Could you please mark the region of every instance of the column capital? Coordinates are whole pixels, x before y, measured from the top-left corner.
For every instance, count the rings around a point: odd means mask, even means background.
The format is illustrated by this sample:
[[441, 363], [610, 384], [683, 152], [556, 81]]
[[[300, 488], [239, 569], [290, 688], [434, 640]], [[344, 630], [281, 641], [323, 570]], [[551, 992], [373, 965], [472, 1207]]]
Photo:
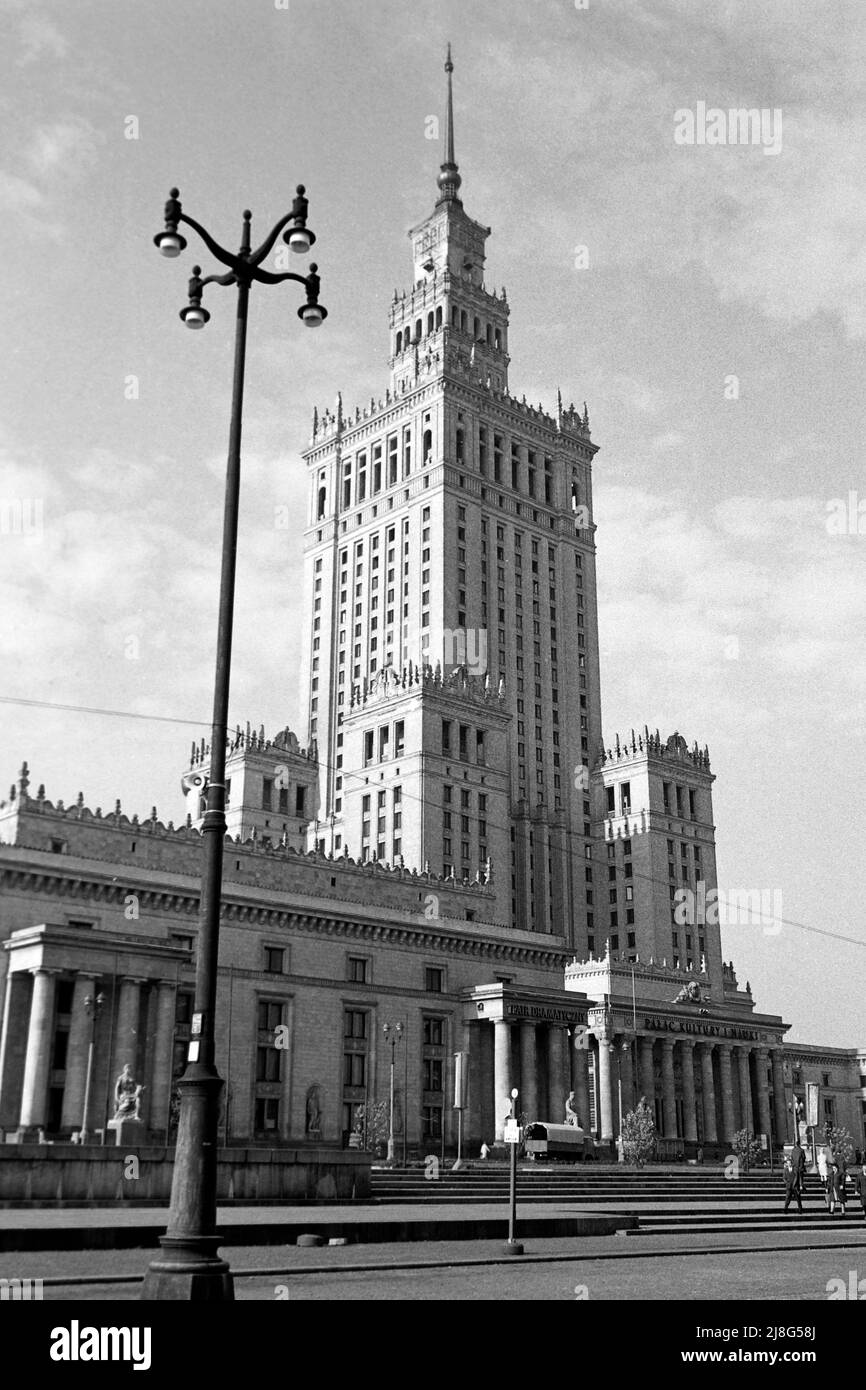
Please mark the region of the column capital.
[[661, 1042], [663, 1051], [672, 1053], [675, 1042], [680, 1040], [669, 1037], [662, 1037]]
[[698, 1040], [690, 1036], [682, 1035], [684, 1036], [677, 1037], [675, 1041], [684, 1047], [686, 1047], [693, 1051], [697, 1044]]
[[58, 966], [50, 966], [38, 965], [40, 966], [27, 967], [25, 972], [34, 977], [41, 975], [51, 977], [63, 973], [63, 968]]

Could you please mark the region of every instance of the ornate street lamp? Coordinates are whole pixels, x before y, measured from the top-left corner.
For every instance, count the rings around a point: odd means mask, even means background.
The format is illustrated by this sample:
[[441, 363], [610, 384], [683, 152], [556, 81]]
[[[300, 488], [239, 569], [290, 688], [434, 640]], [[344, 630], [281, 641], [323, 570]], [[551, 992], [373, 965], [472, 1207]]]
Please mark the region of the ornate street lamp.
[[[394, 1165], [395, 1159], [394, 1114], [395, 1108], [395, 1048], [403, 1033], [403, 1023], [398, 1021], [395, 1025], [385, 1022], [382, 1029], [385, 1040], [390, 1043], [391, 1048], [390, 1069], [390, 1095], [389, 1118], [389, 1132], [387, 1154], [387, 1162]], [[406, 1099], [404, 1095], [404, 1113], [403, 1122], [405, 1128], [406, 1120], [405, 1110], [406, 1106]]]
[[178, 230], [180, 223], [192, 228], [228, 272], [201, 278], [200, 266], [194, 266], [189, 285], [189, 302], [179, 315], [188, 328], [202, 329], [211, 317], [201, 303], [204, 288], [211, 283], [238, 288], [232, 404], [225, 499], [210, 768], [202, 827], [204, 842], [194, 1010], [185, 1073], [178, 1083], [180, 1109], [168, 1229], [160, 1239], [162, 1256], [151, 1264], [142, 1287], [142, 1299], [224, 1300], [235, 1297], [229, 1265], [216, 1254], [221, 1241], [216, 1231], [217, 1146], [219, 1101], [223, 1083], [215, 1067], [215, 1013], [223, 852], [225, 832], [225, 769], [240, 481], [240, 452], [249, 288], [254, 282], [269, 285], [292, 279], [305, 287], [306, 300], [297, 313], [308, 328], [320, 325], [328, 312], [319, 302], [320, 279], [313, 263], [307, 276], [261, 268], [282, 232], [284, 241], [294, 252], [307, 253], [316, 239], [307, 226], [308, 201], [300, 184], [290, 212], [279, 220], [256, 251], [250, 248], [251, 212], [245, 211], [240, 249], [236, 254], [226, 250], [197, 222], [182, 211], [178, 190], [173, 188], [165, 208], [165, 229], [153, 238], [159, 252], [170, 259], [179, 256], [188, 243]]
[[97, 1025], [106, 998], [105, 993], [101, 991], [95, 996], [88, 994], [83, 1001], [83, 1007], [91, 1022], [90, 1037], [89, 1042], [81, 1129], [79, 1139], [80, 1144], [86, 1144], [89, 1138], [88, 1123], [92, 1082], [93, 1063]]

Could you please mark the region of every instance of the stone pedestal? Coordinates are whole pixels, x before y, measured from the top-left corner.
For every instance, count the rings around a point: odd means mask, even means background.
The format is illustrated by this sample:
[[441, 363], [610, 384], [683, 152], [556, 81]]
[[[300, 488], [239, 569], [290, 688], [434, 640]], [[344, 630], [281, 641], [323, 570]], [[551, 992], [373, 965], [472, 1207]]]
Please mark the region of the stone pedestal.
[[[114, 1135], [114, 1143], [118, 1146], [127, 1146], [132, 1147], [145, 1145], [148, 1140], [148, 1130], [141, 1118], [125, 1117], [121, 1119], [114, 1119], [108, 1122], [107, 1130]], [[108, 1143], [112, 1142], [109, 1137]]]

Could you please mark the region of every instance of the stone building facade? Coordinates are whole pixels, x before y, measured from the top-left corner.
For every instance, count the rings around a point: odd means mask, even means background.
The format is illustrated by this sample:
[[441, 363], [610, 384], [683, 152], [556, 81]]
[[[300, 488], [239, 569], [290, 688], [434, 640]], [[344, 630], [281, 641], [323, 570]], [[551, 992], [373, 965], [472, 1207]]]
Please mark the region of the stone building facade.
[[[305, 460], [311, 482], [302, 606], [304, 735], [236, 729], [227, 746], [228, 808], [218, 994], [218, 1068], [227, 1081], [221, 1131], [227, 1142], [346, 1144], [364, 1102], [387, 1097], [394, 1058], [397, 1134], [411, 1152], [455, 1147], [455, 1055], [464, 1053], [468, 1078], [463, 1133], [470, 1148], [499, 1138], [512, 1086], [527, 1117], [562, 1119], [567, 1093], [602, 1145], [618, 1135], [621, 1114], [645, 1094], [669, 1153], [725, 1152], [736, 1129], [747, 1128], [780, 1143], [791, 1134], [793, 1096], [818, 1079], [825, 1109], [864, 1148], [864, 1052], [788, 1045], [784, 1019], [761, 1011], [723, 954], [708, 749], [645, 727], [606, 746], [602, 738], [591, 441], [588, 412], [558, 403], [553, 415], [510, 392], [507, 295], [484, 285], [487, 229], [464, 213], [453, 143], [450, 60], [445, 150], [433, 212], [411, 232], [414, 283], [389, 308], [389, 381], [382, 400], [316, 414]], [[190, 1045], [201, 853], [200, 815], [211, 750], [194, 744], [183, 781], [189, 813], [183, 826], [48, 799], [24, 767], [0, 813], [0, 1128], [7, 1138], [59, 1137], [106, 1128], [115, 1077], [127, 1062], [144, 1090], [142, 1115], [153, 1140], [172, 1138], [174, 1086]], [[744, 893], [736, 907], [772, 931], [774, 904]], [[394, 1052], [384, 1024], [404, 1026]]]

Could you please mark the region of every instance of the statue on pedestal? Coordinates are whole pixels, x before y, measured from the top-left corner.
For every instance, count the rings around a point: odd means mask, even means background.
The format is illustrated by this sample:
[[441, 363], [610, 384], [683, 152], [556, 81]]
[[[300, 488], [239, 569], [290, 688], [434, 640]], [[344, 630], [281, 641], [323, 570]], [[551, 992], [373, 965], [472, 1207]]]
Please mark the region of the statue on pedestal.
[[115, 1131], [117, 1144], [128, 1143], [131, 1138], [140, 1138], [142, 1095], [145, 1088], [142, 1084], [136, 1082], [132, 1074], [131, 1065], [127, 1062], [116, 1079], [114, 1091], [115, 1113], [107, 1127]]

